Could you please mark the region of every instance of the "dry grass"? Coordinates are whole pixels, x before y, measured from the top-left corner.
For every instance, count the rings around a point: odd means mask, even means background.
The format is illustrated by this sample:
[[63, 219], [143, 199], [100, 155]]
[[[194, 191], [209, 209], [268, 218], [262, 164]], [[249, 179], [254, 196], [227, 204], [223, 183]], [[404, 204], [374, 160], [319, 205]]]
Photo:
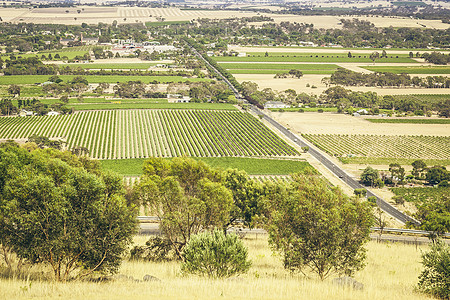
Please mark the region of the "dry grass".
[[[280, 299], [364, 299], [424, 299], [424, 296], [414, 292], [414, 286], [421, 269], [420, 262], [420, 250], [412, 246], [400, 244], [379, 244], [375, 242], [368, 242], [368, 252], [367, 267], [355, 275], [356, 279], [365, 285], [364, 290], [358, 291], [333, 285], [330, 278], [322, 282], [316, 279], [308, 279], [298, 275], [293, 275], [284, 270], [280, 258], [272, 255], [267, 243], [267, 237], [263, 235], [249, 235], [245, 240], [253, 265], [248, 274], [237, 278], [221, 280], [211, 280], [195, 277], [183, 277], [180, 273], [179, 264], [175, 262], [165, 263], [154, 263], [125, 261], [120, 269], [120, 273], [140, 279], [146, 274], [150, 274], [160, 278], [160, 282], [113, 281], [105, 283], [72, 282], [66, 283], [57, 283], [44, 281], [8, 280], [0, 279], [0, 299], [27, 299], [31, 298], [44, 299], [64, 298], [77, 299], [147, 299], [151, 297], [170, 299]], [[137, 237], [136, 242], [140, 244], [145, 243], [146, 237]], [[428, 249], [424, 245], [423, 250]]]
[[419, 124], [397, 123], [372, 123], [361, 117], [355, 117], [348, 115], [332, 113], [310, 113], [284, 112], [270, 112], [271, 116], [289, 128], [296, 134], [304, 133], [311, 134], [362, 134], [385, 135], [420, 135], [443, 136], [449, 136], [450, 130], [450, 125], [446, 124]]

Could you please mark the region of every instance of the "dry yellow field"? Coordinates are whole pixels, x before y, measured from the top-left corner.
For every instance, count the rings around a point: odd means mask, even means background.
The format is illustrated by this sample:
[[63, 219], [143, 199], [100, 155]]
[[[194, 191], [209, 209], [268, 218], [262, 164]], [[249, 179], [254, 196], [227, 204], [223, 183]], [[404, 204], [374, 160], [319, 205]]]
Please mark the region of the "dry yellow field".
[[363, 134], [386, 135], [421, 135], [450, 136], [450, 125], [446, 124], [420, 124], [398, 123], [372, 123], [366, 120], [362, 117], [355, 117], [348, 115], [333, 113], [317, 113], [277, 112], [270, 112], [272, 117], [288, 127], [294, 132], [298, 134], [304, 133], [313, 134]]
[[[278, 91], [283, 91], [287, 89], [293, 89], [299, 93], [303, 92], [310, 94], [320, 95], [327, 87], [322, 81], [323, 78], [331, 76], [329, 75], [317, 75], [307, 74], [299, 79], [289, 78], [283, 79], [281, 78], [275, 79], [273, 74], [235, 74], [233, 75], [237, 80], [238, 82], [251, 81], [257, 83], [260, 89], [267, 88], [271, 88]], [[380, 95], [396, 95], [419, 94], [450, 94], [450, 88], [390, 88], [372, 87], [345, 87], [354, 91], [369, 92], [375, 92]], [[317, 88], [306, 87], [307, 83], [311, 86], [315, 86]], [[429, 75], [422, 75], [424, 76], [430, 76]]]
[[[180, 267], [178, 263], [152, 263], [124, 261], [119, 273], [141, 279], [146, 273], [160, 278], [161, 282], [138, 282], [126, 280], [102, 283], [73, 282], [65, 283], [57, 283], [42, 281], [29, 281], [0, 279], [0, 299], [148, 299], [152, 297], [158, 299], [326, 299], [395, 299], [399, 300], [432, 299], [413, 291], [421, 270], [420, 259], [421, 250], [427, 250], [428, 246], [418, 247], [400, 244], [381, 244], [374, 242], [368, 242], [368, 256], [366, 268], [355, 275], [355, 279], [364, 284], [364, 289], [360, 291], [334, 285], [330, 278], [322, 282], [314, 278], [308, 279], [298, 274], [291, 274], [282, 268], [282, 263], [278, 257], [273, 256], [268, 246], [266, 236], [260, 234], [257, 238], [250, 236], [243, 241], [249, 248], [249, 255], [253, 264], [248, 274], [233, 279], [211, 280], [195, 277], [185, 277], [180, 274]], [[138, 243], [143, 244], [145, 239], [141, 236]]]
[[[158, 21], [162, 18], [166, 21], [183, 21], [194, 20], [200, 18], [212, 18], [249, 17], [258, 15], [258, 12], [231, 10], [182, 10], [176, 7], [164, 8], [122, 7], [108, 7], [79, 6], [68, 8], [38, 8], [30, 9], [24, 8], [18, 9], [0, 8], [0, 15], [4, 21], [11, 22], [20, 22], [64, 24], [72, 25], [84, 23], [95, 24], [99, 22], [107, 23], [111, 23], [115, 20], [119, 23], [128, 23]], [[328, 29], [341, 27], [340, 22], [341, 16], [316, 16], [282, 15], [270, 13], [264, 15], [273, 18], [276, 23], [285, 21], [314, 24], [315, 27]], [[436, 28], [445, 29], [450, 27], [450, 24], [445, 24], [438, 20], [417, 20], [398, 18], [387, 18], [363, 17], [379, 27], [387, 27], [392, 26], [401, 27]]]

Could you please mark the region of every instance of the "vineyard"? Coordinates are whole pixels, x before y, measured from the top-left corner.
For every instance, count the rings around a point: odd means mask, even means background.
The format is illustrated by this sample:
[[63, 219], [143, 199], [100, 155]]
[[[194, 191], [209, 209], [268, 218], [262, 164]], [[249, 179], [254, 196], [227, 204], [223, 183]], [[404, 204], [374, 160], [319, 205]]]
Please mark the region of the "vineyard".
[[34, 134], [55, 138], [60, 138], [66, 140], [68, 148], [76, 146], [86, 147], [89, 151], [92, 158], [105, 159], [145, 158], [150, 156], [171, 157], [184, 155], [198, 157], [222, 157], [226, 156], [241, 157], [270, 157], [295, 156], [299, 153], [250, 114], [236, 111], [176, 110], [118, 110], [114, 111], [97, 111], [81, 112], [69, 115], [34, 117], [0, 117], [0, 139], [25, 139]]
[[401, 196], [405, 201], [409, 202], [424, 203], [428, 201], [443, 197], [450, 194], [450, 187], [437, 187], [439, 188], [431, 187], [424, 187], [402, 188], [391, 188], [390, 190], [397, 196]]
[[303, 134], [304, 137], [321, 149], [334, 156], [343, 157], [358, 157], [404, 159], [417, 159], [446, 160], [450, 159], [450, 137], [446, 136], [396, 136], [374, 135], [357, 135], [323, 134]]

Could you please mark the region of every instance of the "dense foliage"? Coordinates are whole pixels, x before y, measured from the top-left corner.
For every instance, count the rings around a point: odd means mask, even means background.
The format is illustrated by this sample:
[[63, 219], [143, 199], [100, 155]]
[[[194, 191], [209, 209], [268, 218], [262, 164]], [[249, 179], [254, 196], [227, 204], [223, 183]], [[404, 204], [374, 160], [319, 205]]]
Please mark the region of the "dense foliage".
[[246, 273], [252, 264], [247, 258], [247, 250], [237, 235], [233, 233], [226, 234], [222, 231], [216, 229], [211, 232], [204, 232], [193, 236], [183, 250], [183, 255], [182, 272], [215, 278], [221, 278], [234, 276], [242, 273]]
[[330, 189], [324, 180], [313, 176], [301, 175], [296, 175], [292, 184], [285, 190], [275, 189], [276, 197], [270, 198], [267, 203], [270, 213], [268, 224], [269, 240], [274, 249], [280, 251], [283, 256], [285, 268], [304, 272], [309, 269], [318, 275], [322, 280], [333, 273], [350, 275], [364, 266], [365, 252], [363, 246], [369, 239], [369, 234], [373, 218], [370, 205], [366, 202], [361, 202], [357, 199], [348, 199], [339, 189]]
[[439, 241], [431, 246], [431, 251], [422, 254], [422, 264], [424, 268], [419, 277], [418, 287], [420, 291], [440, 299], [450, 299], [450, 246], [443, 241]]
[[124, 192], [121, 178], [113, 174], [101, 171], [99, 164], [84, 157], [79, 159], [68, 152], [62, 152], [52, 149], [28, 151], [13, 143], [7, 143], [0, 146], [0, 242], [5, 247], [30, 263], [43, 263], [50, 266], [56, 280], [67, 280], [73, 276], [83, 277], [95, 272], [116, 272], [121, 262], [122, 256], [135, 232], [136, 218], [136, 207], [128, 206], [123, 196]]

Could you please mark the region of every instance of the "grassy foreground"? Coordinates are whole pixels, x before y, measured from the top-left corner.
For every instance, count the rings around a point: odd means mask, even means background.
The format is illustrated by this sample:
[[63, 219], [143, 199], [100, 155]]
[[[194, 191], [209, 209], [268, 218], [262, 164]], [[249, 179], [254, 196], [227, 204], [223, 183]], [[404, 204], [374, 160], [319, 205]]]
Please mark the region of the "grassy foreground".
[[[418, 247], [400, 244], [379, 244], [375, 242], [368, 242], [368, 256], [366, 268], [355, 275], [355, 279], [364, 284], [364, 289], [360, 291], [334, 285], [331, 281], [334, 276], [322, 282], [314, 277], [308, 279], [298, 274], [291, 274], [283, 268], [280, 257], [274, 256], [268, 246], [267, 237], [263, 235], [249, 235], [243, 240], [249, 251], [249, 256], [253, 263], [248, 273], [237, 278], [218, 280], [210, 280], [193, 276], [185, 277], [180, 272], [180, 266], [178, 262], [159, 263], [124, 261], [120, 269], [119, 273], [142, 280], [144, 275], [149, 274], [160, 278], [161, 282], [138, 282], [126, 280], [118, 280], [102, 283], [96, 283], [75, 281], [66, 283], [58, 283], [37, 280], [33, 281], [10, 279], [0, 279], [0, 299], [28, 299], [32, 298], [45, 299], [147, 299], [151, 297], [158, 299], [325, 299], [392, 299], [400, 300], [432, 299], [414, 291], [418, 276], [421, 270], [420, 259], [421, 250], [427, 250], [428, 246]], [[142, 244], [146, 241], [146, 237], [136, 237], [136, 243]]]
[[[230, 168], [235, 168], [240, 170], [244, 170], [251, 175], [286, 175], [303, 170], [305, 167], [310, 166], [306, 161], [290, 160], [262, 159], [231, 157], [218, 157], [192, 158], [201, 160], [213, 167], [225, 169]], [[116, 172], [125, 176], [138, 176], [142, 175], [142, 168], [143, 164], [146, 159], [141, 159], [125, 159], [101, 160], [102, 167]]]

